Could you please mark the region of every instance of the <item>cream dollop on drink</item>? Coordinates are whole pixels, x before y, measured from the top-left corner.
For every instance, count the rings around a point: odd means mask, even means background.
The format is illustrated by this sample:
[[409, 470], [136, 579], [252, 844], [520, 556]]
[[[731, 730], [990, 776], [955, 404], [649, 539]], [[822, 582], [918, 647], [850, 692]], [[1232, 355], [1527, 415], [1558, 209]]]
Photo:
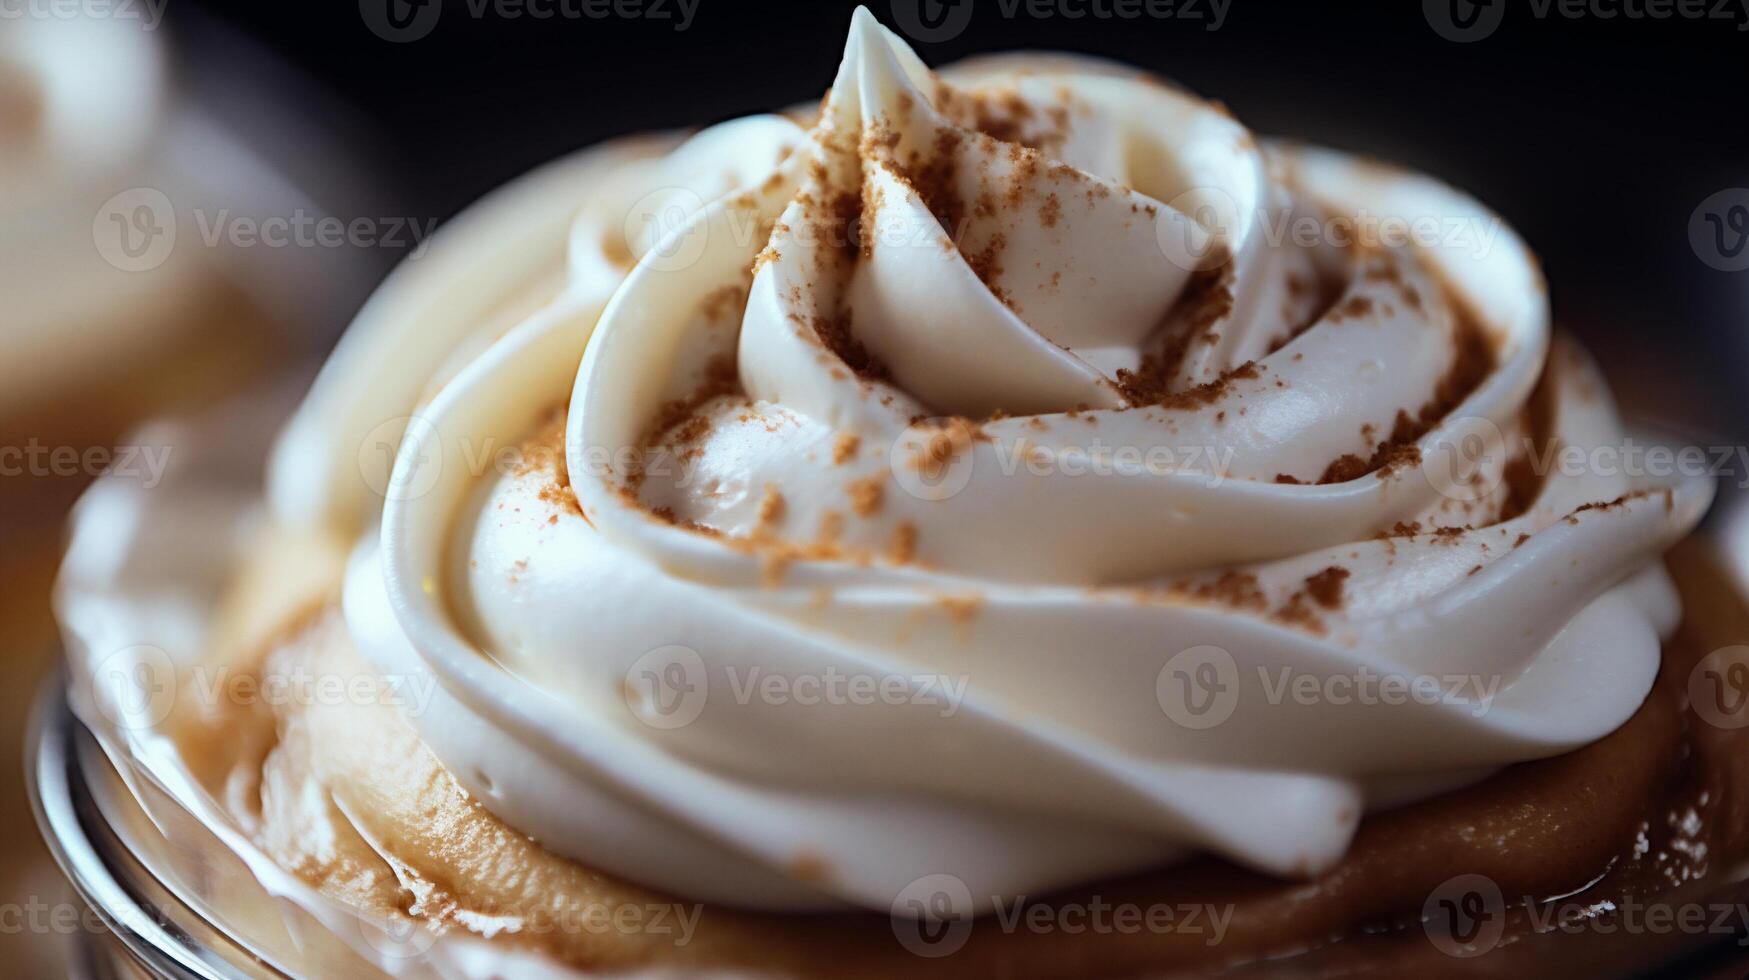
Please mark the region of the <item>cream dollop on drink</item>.
[[[692, 135], [612, 145], [553, 179], [524, 210], [576, 216], [563, 269], [506, 247], [501, 260], [528, 267], [520, 298], [479, 317], [482, 270], [457, 270], [455, 307], [403, 305], [350, 336], [281, 440], [271, 501], [281, 524], [365, 530], [346, 577], [344, 613], [357, 648], [384, 672], [436, 678], [433, 704], [411, 720], [438, 758], [490, 811], [560, 855], [681, 895], [759, 908], [890, 907], [910, 882], [935, 873], [959, 878], [974, 908], [1207, 850], [1274, 875], [1312, 875], [1339, 860], [1367, 809], [1460, 788], [1501, 766], [1582, 746], [1617, 728], [1645, 698], [1679, 610], [1658, 558], [1707, 508], [1710, 483], [1640, 484], [1613, 473], [1550, 469], [1547, 448], [1618, 446], [1624, 436], [1600, 376], [1571, 341], [1551, 339], [1545, 287], [1526, 247], [1485, 208], [1436, 181], [1323, 150], [1259, 141], [1217, 106], [1109, 64], [1048, 55], [982, 60], [936, 74], [863, 10], [820, 110], [743, 118]], [[406, 430], [394, 468], [360, 449]], [[1469, 230], [1463, 235], [1364, 234], [1394, 227]]]

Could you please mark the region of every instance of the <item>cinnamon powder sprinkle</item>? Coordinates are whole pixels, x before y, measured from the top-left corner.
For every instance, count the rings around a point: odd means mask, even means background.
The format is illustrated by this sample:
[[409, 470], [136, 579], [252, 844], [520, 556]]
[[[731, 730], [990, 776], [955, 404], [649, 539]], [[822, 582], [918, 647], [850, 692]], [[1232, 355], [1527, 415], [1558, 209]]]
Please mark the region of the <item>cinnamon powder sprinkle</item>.
[[647, 442], [653, 442], [666, 435], [682, 435], [681, 444], [695, 440], [708, 430], [708, 420], [702, 420], [702, 427], [689, 427], [684, 433], [674, 433], [684, 424], [694, 422], [700, 408], [715, 398], [740, 392], [738, 369], [733, 353], [726, 352], [715, 355], [705, 364], [702, 378], [693, 392], [686, 397], [669, 401], [658, 409], [648, 430]]
[[854, 482], [847, 487], [853, 512], [862, 517], [868, 517], [878, 512], [882, 504], [884, 495], [884, 484], [881, 476], [873, 476]]
[[1054, 193], [1049, 193], [1040, 208], [1040, 220], [1045, 228], [1054, 228], [1060, 219], [1062, 211], [1060, 198]]
[[1419, 521], [1409, 522], [1399, 521], [1389, 530], [1376, 535], [1377, 539], [1386, 540], [1393, 538], [1412, 537], [1421, 533], [1423, 527]]
[[1315, 602], [1327, 609], [1339, 609], [1343, 603], [1344, 582], [1351, 574], [1348, 570], [1339, 566], [1332, 566], [1305, 579], [1306, 591]]
[[1173, 593], [1190, 598], [1240, 609], [1264, 609], [1267, 605], [1267, 598], [1255, 574], [1228, 570], [1213, 580], [1174, 583], [1170, 588]]
[[715, 325], [725, 320], [728, 316], [745, 306], [749, 290], [747, 286], [738, 284], [731, 284], [720, 287], [706, 295], [701, 303], [701, 313]]
[[1300, 627], [1316, 633], [1323, 633], [1325, 629], [1324, 623], [1308, 603], [1308, 592], [1300, 591], [1293, 594], [1285, 604], [1273, 612], [1272, 617], [1283, 623]]
[[889, 559], [896, 564], [907, 564], [914, 560], [918, 538], [918, 532], [916, 526], [908, 521], [896, 526], [891, 545], [888, 552]]
[[890, 377], [888, 370], [877, 358], [864, 347], [853, 331], [850, 312], [846, 309], [841, 309], [832, 317], [816, 316], [812, 325], [815, 333], [821, 343], [834, 353], [858, 377], [867, 381], [883, 381]]
[[1162, 408], [1180, 410], [1193, 410], [1214, 404], [1225, 396], [1235, 381], [1258, 379], [1262, 375], [1255, 362], [1247, 362], [1217, 379], [1190, 389], [1161, 396], [1154, 404]]
[[1170, 395], [1172, 385], [1193, 343], [1208, 342], [1211, 338], [1210, 328], [1230, 314], [1234, 304], [1232, 262], [1222, 260], [1217, 268], [1197, 273], [1186, 287], [1181, 297], [1164, 319], [1169, 331], [1157, 350], [1144, 354], [1136, 371], [1121, 369], [1116, 374], [1117, 387], [1133, 406], [1140, 407], [1159, 404]]
[[983, 597], [978, 595], [969, 595], [965, 596], [940, 596], [937, 601], [949, 618], [960, 623], [967, 623], [976, 618], [984, 603]]
[[832, 451], [832, 461], [834, 465], [842, 465], [854, 458], [860, 447], [860, 437], [853, 433], [839, 433], [834, 440]]
[[1495, 351], [1487, 336], [1474, 321], [1465, 316], [1459, 322], [1454, 340], [1456, 348], [1454, 359], [1446, 374], [1437, 384], [1431, 398], [1412, 416], [1405, 410], [1399, 410], [1389, 437], [1366, 460], [1354, 454], [1345, 454], [1331, 463], [1317, 482], [1324, 484], [1346, 482], [1373, 472], [1383, 477], [1400, 468], [1420, 465], [1421, 453], [1415, 443], [1442, 420], [1497, 367]]
[[521, 464], [516, 471], [517, 476], [527, 476], [544, 467], [548, 472], [548, 478], [536, 493], [539, 499], [564, 511], [586, 519], [570, 483], [565, 452], [565, 437], [568, 405], [561, 405], [551, 410], [536, 432], [522, 447]]
[[979, 426], [964, 417], [953, 417], [942, 422], [932, 433], [921, 454], [913, 458], [912, 464], [926, 479], [935, 480], [940, 478], [954, 459], [978, 440], [988, 441], [988, 436], [984, 434]]
[[775, 485], [768, 484], [759, 505], [754, 533], [756, 538], [769, 536], [776, 524], [782, 520], [786, 507], [784, 498]]
[[1354, 295], [1331, 312], [1327, 318], [1328, 322], [1339, 323], [1348, 318], [1361, 318], [1371, 315], [1374, 311], [1375, 305], [1372, 299], [1363, 295]]

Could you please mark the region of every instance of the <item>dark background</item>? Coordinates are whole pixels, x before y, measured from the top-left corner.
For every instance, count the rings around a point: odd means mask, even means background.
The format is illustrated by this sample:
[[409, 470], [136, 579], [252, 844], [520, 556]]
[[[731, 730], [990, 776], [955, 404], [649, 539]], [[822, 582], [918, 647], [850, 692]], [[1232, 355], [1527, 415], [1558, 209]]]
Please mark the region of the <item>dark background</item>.
[[[1238, 118], [1261, 133], [1294, 136], [1392, 159], [1443, 177], [1487, 202], [1517, 227], [1545, 261], [1558, 320], [1599, 350], [1630, 413], [1742, 437], [1749, 423], [1742, 383], [1749, 375], [1749, 272], [1720, 272], [1703, 263], [1688, 242], [1689, 218], [1717, 190], [1749, 186], [1749, 31], [1749, 13], [1733, 5], [1732, 20], [1536, 17], [1529, 0], [1510, 0], [1499, 28], [1482, 40], [1458, 44], [1436, 33], [1420, 0], [1369, 3], [1334, 0], [1232, 0], [1221, 28], [1211, 32], [1209, 0], [1197, 0], [1203, 19], [1084, 19], [1005, 17], [1001, 0], [959, 0], [973, 5], [969, 27], [952, 41], [914, 45], [932, 65], [982, 51], [1040, 47], [1101, 54], [1144, 66], [1227, 103]], [[444, 0], [435, 26], [421, 39], [393, 44], [366, 27], [370, 0], [277, 3], [258, 0], [170, 0], [166, 19], [187, 72], [196, 77], [240, 70], [253, 84], [276, 86], [331, 132], [346, 133], [376, 177], [362, 206], [400, 209], [370, 212], [441, 218], [534, 165], [608, 136], [644, 129], [689, 126], [818, 98], [833, 75], [854, 3], [828, 0], [789, 3], [701, 0], [687, 31], [671, 20], [474, 16], [468, 0]], [[870, 9], [893, 27], [895, 0], [874, 0]]]

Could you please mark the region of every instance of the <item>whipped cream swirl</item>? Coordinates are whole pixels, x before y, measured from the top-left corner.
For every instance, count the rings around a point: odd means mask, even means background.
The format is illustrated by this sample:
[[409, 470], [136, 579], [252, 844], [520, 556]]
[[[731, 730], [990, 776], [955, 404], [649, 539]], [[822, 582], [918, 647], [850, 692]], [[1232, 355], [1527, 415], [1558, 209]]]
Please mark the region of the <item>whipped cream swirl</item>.
[[[371, 484], [386, 494], [380, 538], [367, 534], [349, 569], [344, 610], [356, 643], [383, 671], [435, 673], [441, 693], [413, 722], [440, 760], [491, 810], [553, 850], [637, 881], [707, 900], [764, 908], [889, 907], [920, 875], [956, 875], [975, 908], [1206, 849], [1275, 875], [1312, 875], [1339, 860], [1366, 809], [1459, 786], [1500, 765], [1573, 749], [1615, 729], [1646, 696], [1678, 608], [1657, 558], [1708, 506], [1706, 481], [1647, 487], [1605, 472], [1537, 472], [1535, 447], [1606, 448], [1624, 438], [1603, 385], [1580, 351], [1550, 337], [1545, 289], [1525, 247], [1479, 204], [1433, 181], [1325, 151], [1260, 143], [1216, 106], [1111, 65], [1056, 57], [988, 59], [935, 74], [861, 10], [836, 80], [819, 113], [746, 117], [691, 136], [599, 150], [502, 192], [388, 284], [337, 355], [282, 441], [273, 480], [280, 520], [368, 528]], [[1329, 222], [1364, 212], [1495, 228], [1489, 247], [1304, 241], [1276, 233], [1281, 221]], [[1282, 676], [1330, 681], [1476, 679], [1475, 689], [1435, 698], [1284, 697]], [[546, 425], [564, 434], [553, 459], [481, 472], [481, 458], [529, 440]], [[801, 679], [865, 678], [876, 703], [799, 697]], [[408, 433], [387, 484], [361, 434], [379, 423]], [[1221, 717], [1191, 710], [1182, 675], [1211, 672]], [[554, 212], [577, 213], [562, 270]]]

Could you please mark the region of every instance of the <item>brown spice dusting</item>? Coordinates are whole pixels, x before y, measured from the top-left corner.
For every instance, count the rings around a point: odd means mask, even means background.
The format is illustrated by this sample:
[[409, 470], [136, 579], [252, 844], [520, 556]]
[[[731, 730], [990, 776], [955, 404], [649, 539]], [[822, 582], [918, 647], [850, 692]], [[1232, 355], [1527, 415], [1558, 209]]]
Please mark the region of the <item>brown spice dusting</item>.
[[[547, 471], [548, 479], [541, 486], [537, 495], [539, 499], [560, 509], [578, 516], [584, 516], [570, 482], [565, 452], [565, 440], [568, 406], [560, 405], [551, 410], [534, 435], [523, 444], [519, 455], [520, 463], [515, 472], [517, 476], [528, 476], [543, 468]], [[556, 522], [557, 515], [552, 515], [550, 522]]]
[[894, 564], [907, 564], [914, 560], [917, 546], [918, 534], [916, 526], [909, 522], [903, 522], [895, 528], [893, 539], [888, 551], [888, 557]]
[[1363, 295], [1356, 295], [1351, 297], [1330, 313], [1327, 318], [1329, 322], [1338, 323], [1347, 318], [1359, 318], [1368, 316], [1374, 312], [1375, 305], [1372, 299]]
[[663, 522], [682, 529], [712, 537], [723, 537], [719, 529], [691, 520], [681, 520], [671, 507], [657, 507], [650, 511], [650, 515]]
[[759, 505], [754, 533], [755, 538], [769, 536], [777, 523], [781, 521], [786, 510], [784, 498], [775, 485], [768, 484]]
[[938, 132], [929, 157], [909, 160], [902, 169], [888, 168], [898, 177], [907, 183], [919, 196], [925, 206], [942, 227], [951, 233], [960, 227], [965, 214], [965, 205], [958, 193], [958, 153], [963, 142], [962, 132], [951, 127], [944, 127]]
[[937, 423], [923, 447], [922, 453], [913, 457], [912, 464], [926, 479], [937, 480], [943, 476], [949, 464], [976, 441], [990, 441], [988, 437], [977, 424], [963, 417], [951, 417]]
[[1343, 583], [1351, 574], [1348, 570], [1339, 566], [1331, 566], [1305, 580], [1306, 592], [1313, 600], [1326, 609], [1338, 609], [1343, 603]]
[[583, 516], [581, 508], [567, 478], [564, 483], [555, 483], [543, 486], [539, 493], [539, 499], [559, 507], [564, 510], [577, 516]]
[[1592, 511], [1606, 511], [1618, 508], [1624, 505], [1630, 500], [1639, 498], [1648, 495], [1643, 491], [1621, 495], [1609, 501], [1595, 501], [1584, 504], [1574, 509], [1571, 514], [1577, 514]]
[[1054, 228], [1060, 219], [1062, 211], [1061, 202], [1058, 196], [1054, 193], [1049, 193], [1040, 208], [1040, 222], [1047, 228]]
[[888, 370], [861, 342], [854, 334], [849, 309], [841, 309], [832, 317], [816, 316], [812, 325], [815, 333], [821, 342], [860, 378], [866, 381], [884, 381], [890, 377]]
[[838, 246], [844, 256], [853, 262], [867, 254], [862, 242], [862, 228], [864, 196], [859, 192], [846, 191], [834, 195], [830, 202], [830, 211], [828, 235], [823, 239]]
[[1212, 405], [1226, 395], [1233, 382], [1241, 380], [1256, 380], [1262, 375], [1255, 362], [1247, 362], [1213, 381], [1184, 391], [1163, 395], [1154, 404], [1165, 409], [1192, 410]]
[[1217, 268], [1199, 273], [1193, 277], [1178, 301], [1163, 320], [1170, 328], [1158, 350], [1144, 354], [1136, 370], [1119, 369], [1115, 378], [1119, 389], [1132, 404], [1139, 407], [1158, 404], [1165, 398], [1193, 343], [1207, 342], [1210, 328], [1230, 313], [1234, 304], [1233, 284], [1231, 262], [1224, 262]]
[[1379, 533], [1376, 538], [1386, 540], [1391, 538], [1412, 537], [1421, 533], [1422, 525], [1419, 521], [1409, 522], [1398, 521], [1389, 531]]
[[984, 603], [983, 596], [973, 594], [964, 596], [940, 596], [937, 601], [949, 618], [957, 622], [966, 623], [976, 618]]
[[865, 261], [872, 258], [875, 241], [877, 236], [864, 225], [878, 214], [883, 203], [884, 192], [874, 181], [864, 180], [862, 186], [862, 193], [859, 212], [847, 225], [847, 241], [855, 242], [858, 248], [859, 257]]
[[1330, 484], [1346, 482], [1363, 476], [1372, 469], [1369, 462], [1354, 454], [1344, 454], [1332, 462], [1326, 469], [1317, 482], [1321, 484]]
[[832, 461], [834, 465], [842, 465], [854, 458], [860, 447], [860, 437], [854, 433], [839, 433], [834, 439], [832, 451]]
[[1241, 609], [1264, 609], [1267, 604], [1267, 598], [1258, 580], [1254, 574], [1229, 570], [1212, 580], [1174, 583], [1170, 588], [1173, 593], [1194, 599]]
[[1523, 425], [1530, 437], [1526, 451], [1508, 461], [1503, 473], [1503, 482], [1508, 491], [1498, 519], [1502, 522], [1511, 520], [1525, 513], [1534, 505], [1542, 490], [1544, 481], [1536, 471], [1535, 456], [1553, 449], [1555, 408], [1553, 384], [1550, 372], [1555, 369], [1551, 365], [1545, 367], [1544, 375], [1530, 397], [1523, 414]]
[[1013, 301], [1000, 286], [997, 281], [1002, 275], [1001, 257], [1007, 246], [1006, 236], [999, 232], [992, 236], [979, 253], [964, 256], [965, 260], [974, 273], [998, 300], [1011, 308], [1015, 305]]
[[694, 440], [703, 433], [692, 430], [690, 424], [702, 406], [715, 398], [739, 392], [739, 375], [733, 352], [725, 352], [714, 356], [706, 363], [700, 383], [691, 395], [668, 402], [659, 408], [649, 428], [646, 443], [652, 443], [674, 431], [684, 423], [689, 425], [690, 438], [681, 440], [685, 442]]
[[853, 512], [861, 517], [868, 517], [878, 512], [882, 504], [884, 495], [884, 482], [881, 476], [872, 476], [852, 483], [847, 487]]
[[1383, 478], [1401, 467], [1420, 465], [1420, 449], [1413, 445], [1452, 411], [1495, 369], [1497, 362], [1495, 350], [1486, 333], [1457, 296], [1451, 295], [1450, 300], [1458, 315], [1454, 338], [1454, 358], [1444, 377], [1437, 383], [1430, 399], [1412, 416], [1405, 410], [1398, 411], [1390, 437], [1377, 447], [1369, 460], [1347, 453], [1331, 463], [1318, 482], [1322, 484], [1346, 482], [1374, 472]]
[[730, 283], [707, 294], [700, 304], [700, 312], [714, 325], [726, 319], [729, 315], [744, 307], [748, 293], [748, 286]]
[[1293, 594], [1286, 603], [1272, 613], [1273, 618], [1283, 623], [1300, 627], [1316, 633], [1323, 633], [1325, 629], [1324, 623], [1311, 606], [1306, 592], [1300, 591]]

